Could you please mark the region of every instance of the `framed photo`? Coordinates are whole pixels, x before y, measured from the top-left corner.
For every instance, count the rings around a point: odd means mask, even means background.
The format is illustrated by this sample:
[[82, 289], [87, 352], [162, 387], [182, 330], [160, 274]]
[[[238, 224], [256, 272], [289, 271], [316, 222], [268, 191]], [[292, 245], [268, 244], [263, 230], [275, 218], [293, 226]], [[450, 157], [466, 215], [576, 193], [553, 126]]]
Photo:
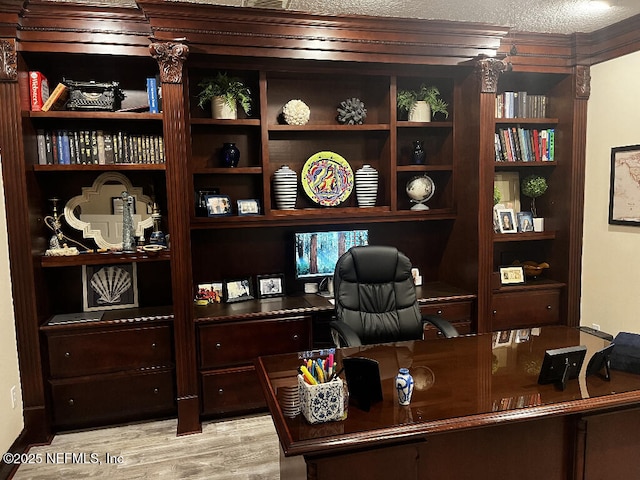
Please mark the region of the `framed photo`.
[[494, 342], [493, 347], [507, 346], [512, 344], [515, 335], [515, 331], [511, 330], [503, 330], [494, 333], [494, 337], [493, 340]]
[[517, 212], [517, 221], [518, 231], [522, 233], [534, 231], [533, 216], [532, 212], [523, 211], [525, 212]]
[[521, 211], [520, 194], [520, 177], [518, 172], [496, 172], [494, 175], [494, 186], [500, 193], [500, 203], [503, 204], [506, 209], [511, 209], [515, 212]]
[[[111, 215], [118, 215], [123, 216], [123, 202], [122, 197], [111, 197]], [[134, 196], [133, 207], [133, 214], [136, 214], [136, 205], [137, 201]]]
[[525, 281], [524, 268], [521, 266], [509, 266], [505, 267], [500, 267], [499, 270], [501, 284], [504, 285], [522, 284], [526, 282]]
[[212, 217], [230, 215], [231, 213], [231, 202], [229, 196], [225, 195], [207, 195], [205, 196], [207, 211], [207, 216]]
[[515, 221], [515, 217], [513, 209], [498, 209], [497, 213], [499, 224], [499, 229], [500, 233], [517, 233], [517, 226]]
[[516, 331], [515, 339], [515, 343], [524, 343], [528, 341], [529, 341], [531, 334], [531, 330], [529, 329], [520, 329]]
[[251, 278], [243, 278], [245, 279], [231, 280], [224, 281], [223, 287], [224, 301], [228, 303], [250, 300], [255, 298], [253, 292]]
[[640, 226], [640, 184], [638, 183], [636, 171], [640, 162], [640, 145], [632, 145], [634, 146], [615, 147], [611, 149], [610, 195], [609, 208], [609, 224], [637, 226]]
[[221, 303], [223, 296], [223, 282], [215, 282], [213, 283], [205, 283], [197, 285], [196, 300], [205, 300], [209, 303]]
[[82, 272], [83, 294], [83, 311], [92, 311], [131, 308], [138, 307], [137, 274], [136, 263], [100, 265], [83, 265]]
[[237, 207], [238, 215], [242, 216], [243, 215], [260, 215], [260, 204], [258, 199], [243, 199], [237, 201]]
[[285, 295], [285, 291], [284, 274], [278, 274], [276, 275], [262, 275], [257, 277], [258, 298], [280, 297]]

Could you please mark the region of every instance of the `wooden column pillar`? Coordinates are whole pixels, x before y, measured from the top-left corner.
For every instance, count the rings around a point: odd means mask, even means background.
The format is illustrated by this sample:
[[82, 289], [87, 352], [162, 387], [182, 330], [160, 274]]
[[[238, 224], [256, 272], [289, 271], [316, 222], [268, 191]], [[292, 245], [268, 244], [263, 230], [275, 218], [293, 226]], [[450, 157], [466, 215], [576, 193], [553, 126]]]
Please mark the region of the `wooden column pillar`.
[[196, 354], [195, 327], [192, 317], [192, 305], [193, 299], [190, 230], [190, 225], [192, 197], [183, 194], [191, 190], [191, 180], [189, 176], [189, 147], [188, 122], [190, 117], [187, 86], [183, 79], [183, 68], [189, 52], [188, 46], [178, 41], [154, 41], [150, 46], [151, 55], [158, 61], [162, 88], [163, 127], [166, 162], [168, 220], [169, 232], [171, 240], [171, 266], [173, 301], [177, 388], [178, 422], [177, 435], [201, 432], [199, 408]]
[[39, 326], [36, 299], [33, 292], [34, 278], [34, 261], [40, 261], [32, 257], [29, 205], [27, 191], [20, 102], [18, 81], [16, 44], [13, 38], [0, 39], [0, 105], [2, 105], [2, 123], [0, 127], [0, 150], [5, 198], [6, 211], [11, 213], [7, 216], [7, 229], [9, 252], [9, 259], [12, 272], [12, 288], [22, 390], [26, 439], [27, 443], [45, 443], [51, 439], [50, 424], [46, 412], [43, 373], [41, 368]]

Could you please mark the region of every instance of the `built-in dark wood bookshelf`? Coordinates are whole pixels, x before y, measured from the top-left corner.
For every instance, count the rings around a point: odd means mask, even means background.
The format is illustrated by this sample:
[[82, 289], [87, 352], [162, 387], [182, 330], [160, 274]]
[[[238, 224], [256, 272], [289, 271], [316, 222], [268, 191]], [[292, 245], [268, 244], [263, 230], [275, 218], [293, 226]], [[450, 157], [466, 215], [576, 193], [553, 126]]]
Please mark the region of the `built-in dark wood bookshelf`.
[[[264, 401], [255, 381], [253, 362], [256, 356], [328, 345], [326, 325], [332, 309], [317, 296], [303, 296], [304, 282], [295, 278], [293, 267], [293, 235], [298, 232], [363, 228], [369, 231], [371, 243], [395, 245], [410, 257], [431, 289], [423, 286], [422, 309], [452, 319], [464, 334], [547, 324], [578, 325], [588, 61], [575, 61], [579, 45], [591, 45], [584, 37], [518, 35], [520, 55], [502, 61], [511, 43], [507, 28], [424, 21], [293, 14], [285, 20], [279, 12], [144, 0], [135, 8], [108, 8], [32, 1], [23, 8], [0, 6], [0, 24], [5, 66], [0, 87], [3, 108], [0, 128], [18, 342], [28, 439], [34, 443], [46, 441], [56, 430], [176, 414], [179, 434], [199, 432], [202, 419], [264, 409]], [[107, 170], [123, 173], [159, 205], [163, 231], [170, 233], [170, 249], [156, 254], [83, 254], [76, 257], [43, 257], [51, 233], [43, 221], [51, 212], [50, 197], [67, 201]], [[296, 210], [278, 210], [272, 188], [273, 173], [285, 163], [299, 174], [306, 160], [317, 151], [338, 151], [355, 170], [368, 163], [379, 172], [379, 188], [375, 207], [359, 208], [355, 193], [337, 208], [321, 207], [309, 200], [299, 185]], [[164, 136], [166, 164], [38, 165], [37, 129], [74, 128], [80, 125]], [[163, 113], [103, 112], [31, 112], [18, 80], [31, 69], [43, 72], [53, 86], [64, 78], [120, 82], [130, 108], [145, 102], [145, 77], [160, 75]], [[107, 321], [94, 325], [46, 325], [53, 316], [82, 310], [82, 266], [121, 263], [137, 264], [140, 309], [168, 309], [170, 316], [150, 323]], [[538, 203], [546, 218], [545, 232], [502, 236], [492, 230], [492, 182], [496, 171], [541, 172], [549, 177], [550, 190]], [[494, 137], [497, 129], [511, 124], [552, 125], [558, 130], [555, 161], [536, 166], [527, 162], [495, 162]], [[251, 116], [217, 121], [197, 105], [198, 81], [221, 70], [237, 75], [250, 85], [254, 102]], [[285, 275], [285, 298], [200, 307], [193, 304], [197, 284], [276, 273]], [[437, 85], [449, 107], [449, 116], [426, 123], [410, 123], [396, 110], [396, 92], [426, 82]], [[510, 88], [548, 96], [548, 118], [495, 119], [496, 95]], [[215, 188], [232, 200], [257, 199], [262, 207], [257, 216], [196, 217], [196, 190]], [[81, 339], [104, 350], [109, 365], [82, 372], [82, 378], [51, 369], [51, 347], [64, 366], [65, 348]], [[543, 279], [516, 287], [495, 287], [495, 275], [504, 258], [517, 256], [551, 263]], [[82, 390], [88, 378], [96, 395], [105, 390], [121, 392], [135, 409], [124, 409], [122, 419], [102, 401], [76, 415], [65, 386]], [[412, 177], [427, 174], [435, 181], [436, 193], [424, 211], [414, 211], [404, 188]], [[335, 119], [338, 103], [353, 96], [363, 99], [368, 112], [364, 125], [339, 125]], [[304, 126], [285, 125], [277, 119], [285, 102], [301, 97], [311, 107], [311, 120]], [[216, 154], [224, 142], [235, 142], [242, 152], [238, 168], [222, 168]], [[428, 159], [424, 165], [412, 165], [407, 151], [415, 139], [423, 140]], [[141, 356], [133, 361], [118, 361], [119, 345], [140, 346]], [[99, 33], [94, 18], [109, 18], [109, 31]], [[541, 311], [527, 317], [522, 304]], [[141, 374], [155, 368], [157, 382]], [[132, 384], [147, 390], [125, 393]], [[81, 238], [64, 223], [64, 233]], [[543, 54], [552, 43], [554, 55]]]

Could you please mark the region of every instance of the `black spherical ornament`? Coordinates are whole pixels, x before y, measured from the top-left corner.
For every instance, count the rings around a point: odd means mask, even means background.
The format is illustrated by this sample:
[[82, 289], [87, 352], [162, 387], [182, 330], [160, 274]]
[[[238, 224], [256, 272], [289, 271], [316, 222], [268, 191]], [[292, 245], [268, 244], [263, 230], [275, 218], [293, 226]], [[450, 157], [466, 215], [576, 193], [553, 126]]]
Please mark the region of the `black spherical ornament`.
[[364, 104], [360, 99], [354, 97], [343, 101], [341, 103], [337, 110], [338, 112], [337, 119], [340, 124], [356, 125], [363, 124], [367, 114], [367, 111]]

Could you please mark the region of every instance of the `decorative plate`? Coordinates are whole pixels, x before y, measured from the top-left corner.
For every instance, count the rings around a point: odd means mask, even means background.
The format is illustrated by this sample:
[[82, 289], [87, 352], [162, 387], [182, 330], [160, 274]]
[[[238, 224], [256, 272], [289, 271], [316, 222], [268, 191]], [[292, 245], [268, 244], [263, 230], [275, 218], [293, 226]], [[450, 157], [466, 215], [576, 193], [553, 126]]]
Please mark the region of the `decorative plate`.
[[303, 167], [301, 175], [301, 182], [304, 190], [311, 200], [323, 206], [336, 206], [343, 202], [349, 197], [353, 190], [354, 186], [354, 174], [352, 169], [347, 161], [343, 157], [336, 153], [327, 151], [322, 151], [313, 155], [308, 159]]

